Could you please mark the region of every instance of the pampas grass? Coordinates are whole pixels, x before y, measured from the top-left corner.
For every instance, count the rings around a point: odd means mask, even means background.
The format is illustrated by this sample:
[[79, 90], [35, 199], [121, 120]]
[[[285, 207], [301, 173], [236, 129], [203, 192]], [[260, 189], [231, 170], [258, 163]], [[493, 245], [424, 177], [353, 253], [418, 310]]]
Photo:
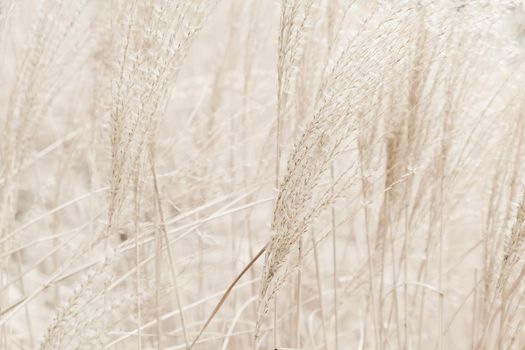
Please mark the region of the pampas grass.
[[524, 5], [518, 1], [442, 1], [236, 0], [126, 1], [0, 0], [0, 301], [0, 347], [5, 349], [522, 349], [525, 343], [524, 182], [523, 149]]

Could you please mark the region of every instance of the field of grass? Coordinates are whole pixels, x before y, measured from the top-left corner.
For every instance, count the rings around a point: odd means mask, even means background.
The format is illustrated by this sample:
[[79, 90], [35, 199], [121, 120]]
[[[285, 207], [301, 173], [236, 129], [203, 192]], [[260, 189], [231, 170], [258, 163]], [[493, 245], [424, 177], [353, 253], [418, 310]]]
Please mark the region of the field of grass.
[[0, 349], [261, 349], [431, 349], [525, 349], [525, 3], [521, 1], [479, 0], [0, 0]]

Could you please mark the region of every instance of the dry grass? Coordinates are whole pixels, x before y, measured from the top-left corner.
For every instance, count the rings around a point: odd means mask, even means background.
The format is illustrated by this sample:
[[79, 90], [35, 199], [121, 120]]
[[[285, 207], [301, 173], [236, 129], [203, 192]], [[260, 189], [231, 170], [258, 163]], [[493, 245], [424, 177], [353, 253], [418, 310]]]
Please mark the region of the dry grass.
[[132, 1], [0, 0], [0, 349], [525, 349], [525, 220], [524, 151], [525, 4], [520, 1], [464, 1], [222, 0]]

